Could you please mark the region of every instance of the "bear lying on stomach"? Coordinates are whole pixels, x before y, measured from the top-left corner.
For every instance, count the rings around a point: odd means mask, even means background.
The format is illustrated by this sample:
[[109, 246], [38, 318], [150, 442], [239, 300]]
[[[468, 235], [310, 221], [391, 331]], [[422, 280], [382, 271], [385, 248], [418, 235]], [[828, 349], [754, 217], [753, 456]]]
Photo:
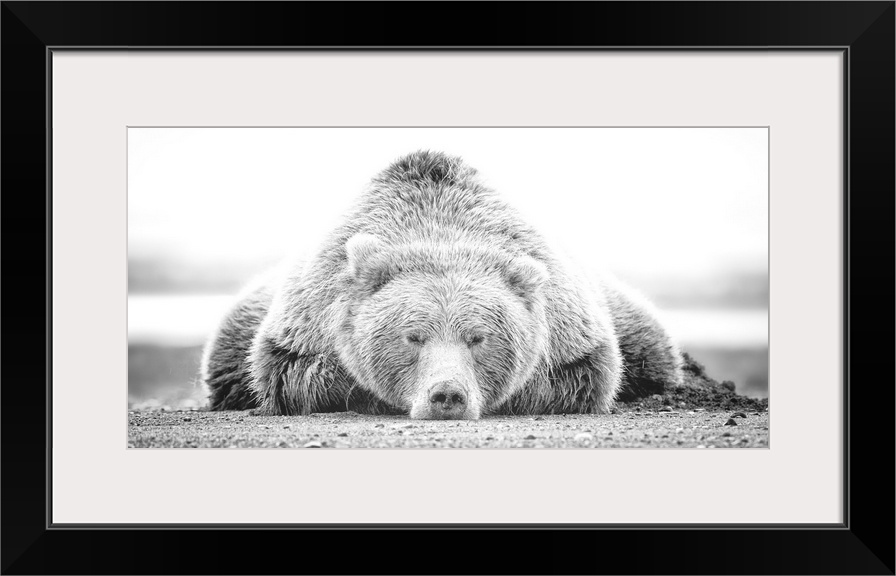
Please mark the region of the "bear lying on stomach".
[[681, 356], [647, 303], [609, 276], [591, 282], [561, 261], [541, 236], [491, 190], [479, 183], [476, 171], [454, 156], [422, 151], [401, 158], [375, 178], [362, 198], [313, 259], [249, 290], [229, 312], [206, 347], [200, 374], [212, 410], [256, 409], [256, 414], [285, 415], [351, 410], [371, 414], [407, 414], [416, 419], [476, 419], [489, 414], [607, 413], [616, 401], [653, 393], [681, 383]]

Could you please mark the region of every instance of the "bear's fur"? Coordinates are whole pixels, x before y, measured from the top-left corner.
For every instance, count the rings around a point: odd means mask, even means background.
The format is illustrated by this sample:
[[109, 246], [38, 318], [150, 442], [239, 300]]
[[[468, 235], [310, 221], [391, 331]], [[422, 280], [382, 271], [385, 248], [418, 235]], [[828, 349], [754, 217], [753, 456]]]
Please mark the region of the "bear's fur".
[[[681, 383], [681, 355], [645, 301], [608, 275], [591, 282], [555, 254], [538, 233], [494, 193], [479, 182], [476, 171], [457, 158], [421, 150], [398, 160], [374, 179], [360, 201], [307, 265], [297, 265], [245, 292], [206, 347], [200, 377], [208, 390], [211, 410], [256, 408], [262, 414], [291, 414], [351, 410], [363, 413], [408, 414], [416, 418], [475, 418], [487, 414], [606, 413], [617, 399], [653, 393]], [[450, 410], [444, 400], [443, 390], [458, 402]]]

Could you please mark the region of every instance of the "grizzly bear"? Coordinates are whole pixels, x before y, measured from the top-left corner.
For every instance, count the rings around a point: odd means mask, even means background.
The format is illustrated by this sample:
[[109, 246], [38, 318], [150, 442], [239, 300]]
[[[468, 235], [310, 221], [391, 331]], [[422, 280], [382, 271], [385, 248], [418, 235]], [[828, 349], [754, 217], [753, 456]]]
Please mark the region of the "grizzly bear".
[[210, 410], [254, 409], [257, 414], [287, 415], [350, 410], [371, 414], [406, 414], [415, 419], [476, 419], [488, 414], [607, 413], [617, 398], [629, 399], [681, 384], [681, 355], [647, 303], [607, 274], [592, 280], [559, 258], [539, 233], [493, 191], [481, 183], [476, 172], [459, 158], [423, 150], [401, 158], [374, 178], [358, 203], [307, 264], [297, 264], [247, 290], [225, 318], [205, 349], [200, 379], [208, 391]]

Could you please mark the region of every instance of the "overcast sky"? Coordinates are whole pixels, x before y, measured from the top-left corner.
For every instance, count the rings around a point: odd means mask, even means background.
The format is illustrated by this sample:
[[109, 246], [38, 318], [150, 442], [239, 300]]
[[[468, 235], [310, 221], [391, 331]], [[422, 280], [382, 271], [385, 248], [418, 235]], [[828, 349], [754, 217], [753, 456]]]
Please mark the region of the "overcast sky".
[[362, 190], [368, 180], [397, 157], [420, 148], [458, 154], [479, 170], [484, 179], [577, 261], [606, 266], [619, 272], [700, 274], [736, 270], [767, 271], [768, 200], [767, 129], [542, 129], [384, 129], [280, 128], [276, 129], [130, 128], [128, 134], [128, 215], [130, 256], [179, 258], [207, 262], [269, 261], [296, 251], [313, 250]]

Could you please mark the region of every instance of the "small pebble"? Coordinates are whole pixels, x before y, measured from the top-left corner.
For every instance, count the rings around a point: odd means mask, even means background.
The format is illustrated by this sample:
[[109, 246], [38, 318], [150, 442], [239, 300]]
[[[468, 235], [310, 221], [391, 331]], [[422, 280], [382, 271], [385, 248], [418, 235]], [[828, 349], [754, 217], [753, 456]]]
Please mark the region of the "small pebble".
[[577, 442], [583, 443], [587, 442], [590, 443], [593, 439], [593, 435], [587, 432], [583, 432], [575, 435], [574, 440]]
[[282, 427], [285, 429], [290, 429], [290, 425], [288, 424], [287, 424]]
[[321, 448], [322, 446], [321, 442], [315, 441], [311, 441], [303, 445], [304, 448]]
[[746, 414], [743, 412], [737, 412], [732, 415], [732, 418], [746, 418]]
[[664, 406], [658, 410], [660, 411], [658, 412], [673, 412], [673, 409], [669, 406]]
[[732, 418], [729, 418], [727, 422], [724, 424], [727, 426], [737, 426], [737, 422]]
[[184, 416], [183, 421], [190, 421], [193, 419], [189, 417], [185, 417]]
[[375, 425], [374, 428], [384, 428], [385, 425], [381, 423]]
[[347, 433], [343, 432], [339, 433], [338, 432], [337, 436], [342, 437], [347, 437], [348, 435]]
[[533, 440], [537, 437], [531, 434], [530, 434], [525, 437], [526, 440]]

